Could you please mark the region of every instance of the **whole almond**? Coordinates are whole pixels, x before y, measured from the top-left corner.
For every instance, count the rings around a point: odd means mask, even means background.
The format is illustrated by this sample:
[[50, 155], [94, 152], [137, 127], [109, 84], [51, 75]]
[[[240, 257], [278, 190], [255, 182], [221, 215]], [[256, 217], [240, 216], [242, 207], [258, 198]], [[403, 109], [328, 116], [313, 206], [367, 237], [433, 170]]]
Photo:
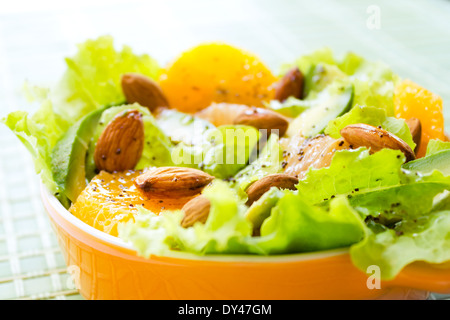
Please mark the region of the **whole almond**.
[[273, 130], [277, 130], [280, 137], [284, 135], [287, 129], [289, 124], [288, 120], [279, 114], [273, 111], [261, 108], [252, 107], [245, 111], [240, 113], [234, 120], [233, 124], [238, 125], [245, 125], [252, 126], [258, 129], [263, 129], [267, 130], [268, 136]]
[[181, 226], [185, 228], [193, 226], [197, 222], [205, 223], [209, 215], [210, 209], [210, 203], [209, 199], [202, 195], [201, 195], [194, 198], [189, 201], [183, 206], [182, 211], [184, 212], [184, 216], [181, 222]]
[[406, 122], [410, 130], [412, 137], [413, 140], [416, 145], [415, 149], [414, 150], [416, 153], [419, 148], [421, 141], [422, 129], [420, 120], [417, 118], [411, 118], [407, 120], [406, 121]]
[[303, 97], [304, 77], [298, 67], [294, 67], [287, 72], [279, 81], [276, 86], [275, 91], [275, 99], [282, 102], [291, 96], [296, 97], [294, 98], [300, 99]]
[[395, 135], [383, 129], [366, 124], [359, 123], [346, 126], [340, 132], [343, 138], [350, 144], [351, 148], [365, 147], [369, 148], [373, 153], [385, 148], [398, 150], [402, 151], [406, 157], [406, 161], [410, 161], [415, 159], [415, 154], [409, 145], [404, 141]]
[[169, 107], [168, 101], [159, 85], [154, 81], [148, 77], [141, 74], [135, 73], [127, 73], [122, 75], [121, 82], [122, 90], [128, 103], [137, 103], [150, 109], [151, 113], [152, 112], [159, 107]]
[[204, 187], [210, 183], [214, 178], [214, 177], [200, 170], [191, 168], [177, 167], [161, 167], [157, 168], [151, 169], [136, 178], [134, 182], [136, 186], [146, 198], [150, 199], [155, 198], [180, 198], [193, 196], [200, 193]]
[[296, 186], [299, 182], [297, 178], [283, 173], [279, 173], [277, 174], [273, 174], [266, 176], [261, 179], [256, 181], [249, 186], [246, 191], [248, 198], [246, 205], [250, 206], [254, 202], [258, 200], [263, 194], [267, 192], [270, 188], [275, 187], [279, 189], [283, 189], [296, 190]]
[[127, 110], [114, 117], [101, 134], [97, 142], [94, 153], [94, 161], [98, 170], [105, 170], [109, 172], [129, 170], [134, 168], [138, 162], [142, 154], [144, 143], [144, 128], [142, 118], [142, 114], [136, 110]]

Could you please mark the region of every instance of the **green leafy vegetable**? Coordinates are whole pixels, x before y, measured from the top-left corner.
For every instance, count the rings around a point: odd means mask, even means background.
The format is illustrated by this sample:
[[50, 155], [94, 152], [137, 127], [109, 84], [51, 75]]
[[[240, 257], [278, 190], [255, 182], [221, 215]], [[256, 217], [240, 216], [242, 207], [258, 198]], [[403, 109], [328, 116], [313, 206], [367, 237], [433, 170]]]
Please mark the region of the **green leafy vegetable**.
[[[210, 200], [211, 208], [207, 221], [188, 228], [180, 227], [183, 211], [177, 210], [157, 215], [141, 207], [135, 221], [118, 225], [119, 236], [129, 242], [145, 257], [155, 254], [170, 255], [181, 251], [199, 255], [210, 254], [250, 254], [269, 255], [317, 251], [350, 246], [351, 261], [364, 271], [369, 265], [379, 265], [383, 279], [393, 279], [406, 264], [416, 261], [440, 263], [450, 260], [450, 143], [434, 140], [429, 143], [426, 157], [405, 163], [404, 155], [398, 150], [385, 149], [371, 155], [366, 148], [336, 152], [329, 167], [309, 170], [294, 191], [272, 188], [247, 208], [245, 190], [249, 184], [269, 174], [281, 171], [282, 150], [278, 136], [272, 134], [260, 154], [256, 153], [262, 135], [254, 127], [233, 125], [216, 127], [204, 120], [175, 110], [165, 110], [155, 119], [148, 109], [137, 105], [122, 105], [125, 99], [119, 84], [122, 73], [137, 72], [156, 79], [161, 71], [157, 62], [147, 55], [135, 55], [128, 46], [116, 51], [111, 37], [101, 37], [79, 45], [77, 54], [66, 60], [67, 70], [54, 89], [28, 88], [28, 93], [39, 98], [41, 106], [34, 116], [22, 111], [12, 112], [2, 120], [17, 136], [32, 154], [36, 169], [45, 185], [67, 205], [68, 199], [73, 200], [85, 181], [85, 174], [89, 179], [96, 173], [93, 158], [96, 143], [104, 128], [117, 114], [131, 108], [139, 110], [143, 115], [145, 142], [143, 154], [136, 168], [175, 165], [199, 168], [217, 177], [202, 193]], [[330, 49], [326, 48], [300, 58], [294, 62], [305, 76], [305, 99], [291, 98], [282, 103], [273, 101], [266, 106], [288, 117], [297, 118], [287, 131], [311, 136], [324, 132], [334, 138], [339, 138], [341, 129], [350, 124], [363, 123], [381, 127], [402, 139], [414, 150], [415, 145], [406, 122], [394, 117], [393, 94], [398, 77], [383, 63], [368, 61], [352, 52], [337, 60]], [[87, 141], [92, 135], [86, 155]]]
[[436, 171], [431, 174], [423, 176], [410, 175], [406, 175], [399, 184], [385, 187], [364, 190], [363, 192], [354, 193], [350, 200], [353, 207], [357, 208], [361, 208], [360, 212], [365, 215], [370, 215], [374, 217], [384, 217], [400, 219], [407, 217], [417, 218], [428, 213], [433, 209], [435, 197], [439, 194], [450, 188], [450, 177], [444, 177], [441, 172]]
[[376, 233], [372, 231], [368, 231], [368, 235], [359, 243], [352, 246], [350, 252], [353, 263], [362, 270], [366, 270], [369, 265], [377, 265], [381, 271], [381, 278], [385, 280], [391, 280], [407, 265], [415, 261], [423, 261], [431, 263], [441, 263], [450, 260], [450, 211], [440, 211], [425, 215], [420, 219], [405, 220], [398, 228], [392, 229], [388, 229], [382, 232]]
[[360, 217], [357, 212], [352, 209], [347, 200], [343, 197], [339, 197], [330, 202], [329, 211], [312, 205], [302, 197], [291, 192], [286, 191], [284, 195], [272, 209], [270, 217], [265, 220], [261, 227], [261, 236], [250, 239], [250, 250], [260, 253], [269, 254], [299, 252], [306, 252], [323, 250], [349, 246], [360, 241], [364, 237], [365, 231], [365, 227], [363, 221]]
[[63, 106], [57, 111], [62, 115], [69, 119], [77, 120], [89, 112], [108, 104], [124, 102], [125, 99], [120, 86], [120, 78], [122, 74], [130, 72], [137, 72], [155, 79], [159, 74], [160, 70], [157, 62], [147, 55], [135, 55], [130, 48], [125, 46], [119, 51], [115, 49], [112, 37], [108, 36], [103, 36], [93, 40], [88, 40], [78, 46], [78, 51], [72, 58], [66, 58], [67, 70], [58, 84], [55, 89], [51, 91], [53, 98], [57, 104]]
[[173, 212], [158, 216], [141, 208], [141, 213], [136, 219], [136, 223], [130, 223], [119, 225], [119, 236], [132, 242], [142, 255], [147, 256], [151, 254], [167, 254], [172, 248], [199, 254], [214, 253], [244, 253], [246, 247], [243, 241], [252, 234], [252, 226], [244, 217], [245, 206], [238, 196], [236, 191], [220, 180], [215, 180], [212, 185], [204, 189], [203, 194], [210, 200], [211, 206], [208, 218], [205, 224], [197, 223], [191, 228], [184, 228], [180, 226], [182, 211]]
[[136, 56], [126, 45], [120, 52], [113, 47], [113, 38], [106, 36], [93, 40], [89, 40], [79, 45], [78, 50], [74, 57], [66, 59], [67, 70], [60, 81], [51, 89], [40, 88], [26, 85], [26, 93], [28, 98], [37, 99], [41, 106], [32, 116], [26, 112], [20, 111], [12, 112], [2, 120], [16, 135], [31, 153], [37, 173], [41, 175], [41, 180], [51, 192], [61, 196], [60, 200], [68, 204], [53, 177], [51, 167], [52, 151], [56, 144], [63, 136], [70, 127], [92, 111], [124, 100], [119, 83], [121, 74], [128, 72], [139, 72], [154, 78], [159, 74], [159, 67], [155, 60], [146, 55]]
[[53, 105], [49, 99], [45, 99], [41, 104], [40, 108], [34, 115], [30, 116], [27, 112], [21, 111], [16, 111], [11, 113], [1, 120], [8, 126], [24, 145], [30, 153], [34, 162], [36, 172], [40, 175], [42, 181], [51, 192], [55, 194], [60, 192], [58, 185], [54, 181], [51, 168], [51, 157], [53, 148], [60, 138], [70, 126], [68, 122], [62, 117], [55, 113]]
[[426, 156], [432, 155], [441, 151], [450, 150], [450, 142], [438, 140], [439, 139], [431, 139], [428, 143], [426, 152]]
[[369, 151], [363, 147], [355, 150], [345, 150], [336, 152], [329, 167], [318, 169], [310, 169], [306, 174], [305, 179], [301, 180], [297, 187], [302, 194], [313, 203], [317, 203], [329, 199], [338, 195], [350, 195], [364, 189], [377, 188], [399, 184], [401, 180], [401, 172], [400, 167], [404, 160], [404, 156], [401, 152], [396, 150], [384, 149], [370, 156]]
[[408, 162], [403, 165], [403, 168], [412, 171], [423, 174], [427, 174], [431, 173], [436, 170], [442, 173], [447, 176], [450, 175], [450, 150], [445, 150], [444, 150], [432, 152], [424, 157]]

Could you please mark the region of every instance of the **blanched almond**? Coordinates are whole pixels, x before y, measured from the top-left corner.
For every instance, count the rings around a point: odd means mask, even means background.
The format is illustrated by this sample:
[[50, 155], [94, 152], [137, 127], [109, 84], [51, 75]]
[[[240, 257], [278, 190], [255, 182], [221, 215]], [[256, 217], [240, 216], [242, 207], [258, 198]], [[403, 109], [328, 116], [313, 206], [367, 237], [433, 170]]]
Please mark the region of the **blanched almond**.
[[210, 183], [214, 178], [214, 177], [200, 170], [191, 168], [177, 167], [158, 167], [160, 168], [150, 169], [135, 179], [135, 184], [138, 189], [147, 199], [158, 198], [180, 198], [193, 196], [200, 193], [204, 187]]
[[97, 142], [94, 154], [94, 161], [98, 170], [105, 170], [109, 172], [129, 170], [134, 168], [138, 162], [142, 154], [144, 142], [144, 128], [142, 120], [142, 114], [136, 110], [128, 110], [117, 115], [106, 127], [99, 138]]
[[137, 103], [148, 108], [153, 112], [156, 108], [161, 107], [169, 107], [168, 101], [159, 85], [154, 81], [148, 77], [141, 74], [135, 73], [127, 73], [121, 76], [121, 82], [122, 90], [129, 104]]
[[184, 212], [184, 216], [181, 222], [181, 226], [185, 228], [193, 226], [197, 222], [205, 223], [209, 215], [210, 207], [210, 201], [205, 196], [201, 195], [194, 198], [189, 201], [183, 206], [182, 211]]
[[347, 126], [340, 131], [342, 136], [353, 148], [364, 147], [370, 148], [371, 152], [376, 152], [386, 148], [398, 150], [402, 151], [406, 157], [406, 161], [410, 161], [415, 159], [415, 154], [409, 145], [404, 141], [395, 135], [378, 127], [376, 127], [366, 124], [360, 123]]

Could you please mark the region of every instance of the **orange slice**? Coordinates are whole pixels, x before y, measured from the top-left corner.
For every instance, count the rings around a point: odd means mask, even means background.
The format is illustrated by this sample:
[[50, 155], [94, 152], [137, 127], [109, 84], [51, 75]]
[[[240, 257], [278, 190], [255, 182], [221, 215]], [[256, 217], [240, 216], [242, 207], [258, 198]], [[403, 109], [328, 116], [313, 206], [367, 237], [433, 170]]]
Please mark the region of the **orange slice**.
[[395, 115], [399, 118], [408, 119], [414, 117], [420, 119], [422, 127], [422, 131], [421, 142], [416, 156], [421, 157], [425, 155], [427, 146], [430, 139], [436, 139], [445, 140], [444, 127], [443, 102], [440, 96], [437, 95], [409, 80], [404, 80], [396, 86], [394, 96]]
[[258, 57], [250, 53], [230, 45], [221, 43], [206, 43], [193, 48], [185, 52], [174, 61], [161, 76], [159, 83], [171, 106], [183, 112], [193, 113], [207, 107], [213, 102], [226, 102], [261, 107], [264, 101], [268, 101], [274, 98], [274, 91], [273, 84], [278, 80]]
[[118, 235], [117, 227], [119, 223], [133, 220], [138, 213], [138, 207], [141, 206], [157, 214], [159, 214], [165, 210], [172, 210], [181, 209], [184, 204], [192, 198], [168, 199], [145, 199], [136, 188], [133, 182], [136, 177], [143, 172], [130, 171], [115, 173], [109, 173], [105, 171], [101, 171], [98, 175], [94, 177], [85, 189], [71, 206], [69, 210], [73, 215], [89, 225], [101, 231], [114, 236]]

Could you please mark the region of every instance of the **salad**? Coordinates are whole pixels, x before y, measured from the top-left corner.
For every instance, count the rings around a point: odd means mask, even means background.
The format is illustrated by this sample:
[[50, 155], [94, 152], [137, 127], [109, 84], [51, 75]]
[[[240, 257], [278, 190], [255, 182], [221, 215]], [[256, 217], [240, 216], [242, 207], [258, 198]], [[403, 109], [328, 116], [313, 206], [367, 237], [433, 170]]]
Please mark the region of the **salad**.
[[33, 155], [36, 170], [44, 184], [72, 214], [90, 226], [131, 243], [141, 256], [166, 255], [181, 251], [204, 255], [240, 254], [247, 255], [273, 255], [311, 252], [348, 247], [353, 264], [363, 270], [372, 265], [380, 266], [382, 279], [392, 279], [407, 265], [416, 260], [440, 265], [450, 260], [450, 142], [444, 131], [443, 103], [439, 96], [408, 79], [403, 79], [383, 63], [369, 61], [351, 52], [338, 59], [328, 47], [310, 53], [282, 66], [277, 75], [253, 54], [225, 43], [205, 43], [184, 52], [165, 67], [146, 54], [138, 55], [126, 46], [119, 50], [115, 48], [111, 37], [105, 36], [80, 44], [74, 57], [66, 58], [67, 70], [52, 89], [26, 85], [26, 94], [40, 107], [33, 115], [23, 111], [12, 112], [2, 119]]

